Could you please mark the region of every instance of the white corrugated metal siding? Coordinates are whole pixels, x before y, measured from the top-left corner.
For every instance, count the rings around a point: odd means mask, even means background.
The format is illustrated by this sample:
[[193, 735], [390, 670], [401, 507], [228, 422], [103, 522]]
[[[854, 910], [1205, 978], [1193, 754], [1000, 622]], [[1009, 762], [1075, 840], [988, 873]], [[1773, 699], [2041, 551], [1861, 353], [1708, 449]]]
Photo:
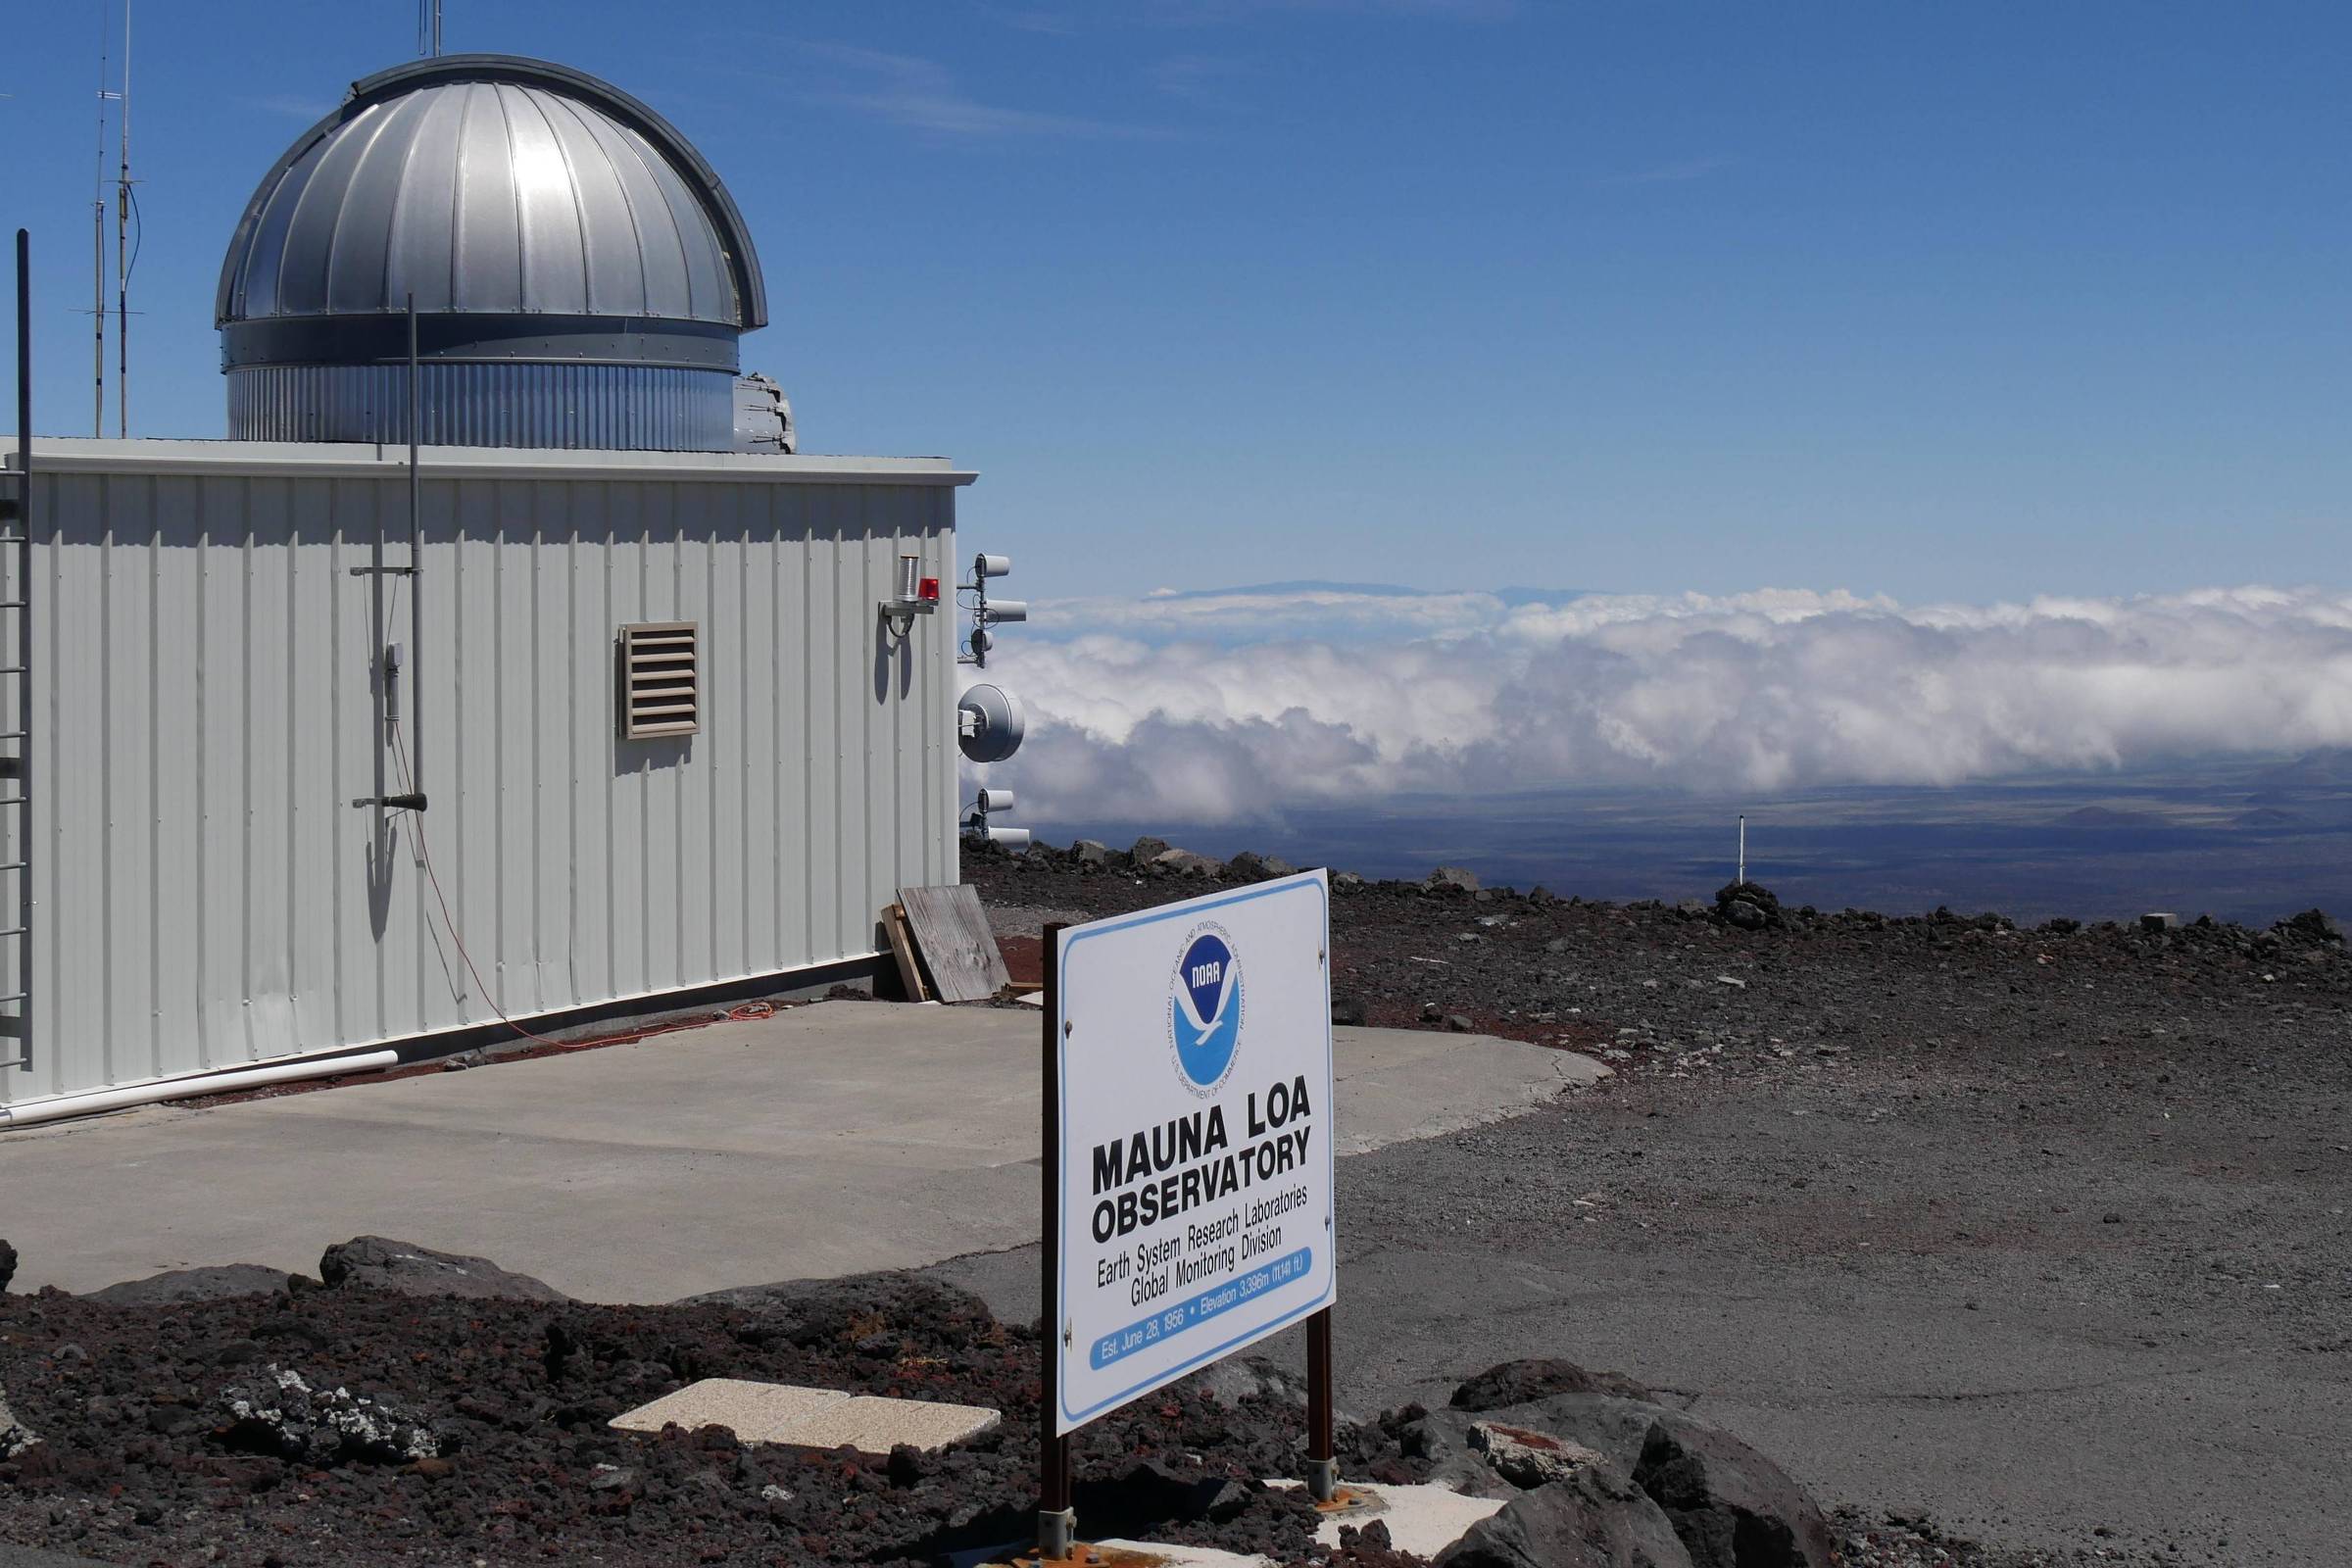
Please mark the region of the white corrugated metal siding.
[[[407, 486], [398, 449], [57, 441], [36, 444], [33, 1069], [0, 1073], [0, 1103], [31, 1101], [492, 1022], [492, 997], [515, 1018], [874, 956], [877, 912], [899, 885], [955, 880], [954, 617], [933, 615], [894, 650], [874, 607], [893, 593], [902, 551], [952, 581], [954, 472], [944, 465], [849, 460], [455, 452], [427, 454], [422, 632], [400, 692], [404, 721], [422, 713], [424, 818], [393, 815], [385, 842], [354, 799], [378, 793], [370, 686], [369, 549], [380, 522], [393, 564], [405, 560]], [[622, 623], [676, 620], [702, 626], [703, 724], [695, 736], [634, 743], [615, 738], [613, 639]], [[418, 827], [481, 987], [450, 940], [418, 854]], [[409, 644], [406, 581], [391, 579], [388, 639]]]

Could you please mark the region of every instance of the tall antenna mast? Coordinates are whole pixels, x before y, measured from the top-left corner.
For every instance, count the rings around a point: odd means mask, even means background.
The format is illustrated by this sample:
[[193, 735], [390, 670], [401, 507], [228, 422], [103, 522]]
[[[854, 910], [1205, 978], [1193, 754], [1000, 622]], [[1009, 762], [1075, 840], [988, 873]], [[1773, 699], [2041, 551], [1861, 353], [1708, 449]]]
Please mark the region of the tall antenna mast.
[[437, 59], [442, 54], [442, 0], [419, 0], [418, 30], [417, 46], [419, 55]]
[[101, 42], [98, 81], [93, 196], [93, 366], [94, 369], [93, 438], [103, 435], [104, 388], [104, 350], [106, 312], [103, 289], [105, 253], [104, 220], [106, 207], [104, 166], [107, 104], [120, 96], [106, 87], [110, 14], [100, 7]]
[[118, 354], [118, 393], [119, 436], [127, 438], [128, 365], [127, 360], [127, 283], [131, 259], [126, 240], [132, 197], [128, 158], [130, 119], [131, 19], [130, 0], [124, 0], [124, 53], [120, 119], [120, 161], [117, 190]]

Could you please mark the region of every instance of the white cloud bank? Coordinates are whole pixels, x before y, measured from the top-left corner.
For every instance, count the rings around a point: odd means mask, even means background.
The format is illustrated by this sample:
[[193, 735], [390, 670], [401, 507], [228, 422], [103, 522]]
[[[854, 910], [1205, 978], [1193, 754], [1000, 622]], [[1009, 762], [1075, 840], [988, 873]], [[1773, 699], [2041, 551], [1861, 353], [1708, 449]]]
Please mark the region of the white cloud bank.
[[1036, 622], [1002, 634], [989, 672], [1027, 704], [1030, 739], [1016, 759], [987, 770], [987, 781], [1020, 792], [1020, 820], [1122, 819], [1186, 824], [1246, 820], [1294, 805], [1366, 800], [1401, 791], [1493, 791], [1580, 784], [1653, 784], [1701, 792], [1766, 793], [1830, 783], [1942, 785], [2042, 769], [2105, 769], [2195, 755], [2352, 746], [2352, 593], [2241, 588], [2125, 600], [2042, 599], [2022, 605], [1911, 607], [1836, 592], [1770, 590], [1730, 597], [1593, 596], [1514, 607], [1479, 593], [1411, 598], [1318, 589], [1311, 602], [1250, 594], [1041, 604]]

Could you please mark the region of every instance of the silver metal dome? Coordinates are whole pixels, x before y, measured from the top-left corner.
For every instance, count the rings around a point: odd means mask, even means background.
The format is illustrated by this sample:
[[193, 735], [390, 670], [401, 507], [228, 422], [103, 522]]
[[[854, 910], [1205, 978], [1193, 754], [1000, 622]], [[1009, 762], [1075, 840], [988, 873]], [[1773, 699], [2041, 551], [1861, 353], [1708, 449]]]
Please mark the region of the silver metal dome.
[[755, 248], [719, 177], [665, 121], [635, 99], [580, 72], [513, 56], [469, 55], [419, 61], [358, 81], [343, 105], [293, 144], [253, 194], [224, 260], [216, 303], [230, 389], [231, 435], [254, 439], [406, 440], [407, 310], [415, 298], [424, 411], [422, 439], [466, 444], [725, 449], [733, 444], [738, 334], [766, 324], [766, 303]]

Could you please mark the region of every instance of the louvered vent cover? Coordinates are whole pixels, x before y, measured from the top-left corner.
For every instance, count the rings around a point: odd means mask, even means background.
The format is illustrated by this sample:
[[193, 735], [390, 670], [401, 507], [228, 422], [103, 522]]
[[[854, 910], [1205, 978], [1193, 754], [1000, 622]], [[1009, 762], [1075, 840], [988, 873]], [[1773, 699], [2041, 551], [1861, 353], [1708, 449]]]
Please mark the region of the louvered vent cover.
[[697, 623], [627, 624], [620, 628], [619, 664], [620, 673], [619, 727], [623, 739], [641, 739], [692, 734], [699, 729], [699, 656]]

